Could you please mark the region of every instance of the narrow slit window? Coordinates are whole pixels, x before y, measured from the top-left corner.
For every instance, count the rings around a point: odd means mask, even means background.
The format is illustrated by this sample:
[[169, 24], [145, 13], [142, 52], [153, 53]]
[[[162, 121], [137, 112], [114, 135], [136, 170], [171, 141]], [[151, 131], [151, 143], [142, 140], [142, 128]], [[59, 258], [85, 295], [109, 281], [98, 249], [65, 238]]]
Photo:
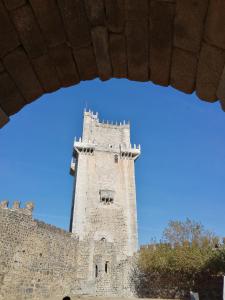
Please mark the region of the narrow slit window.
[[118, 163], [118, 157], [117, 153], [114, 157], [114, 162], [117, 163]]
[[95, 276], [97, 279], [98, 275], [98, 266], [96, 264], [95, 269]]
[[105, 273], [108, 273], [108, 263], [110, 262], [106, 261], [105, 264]]

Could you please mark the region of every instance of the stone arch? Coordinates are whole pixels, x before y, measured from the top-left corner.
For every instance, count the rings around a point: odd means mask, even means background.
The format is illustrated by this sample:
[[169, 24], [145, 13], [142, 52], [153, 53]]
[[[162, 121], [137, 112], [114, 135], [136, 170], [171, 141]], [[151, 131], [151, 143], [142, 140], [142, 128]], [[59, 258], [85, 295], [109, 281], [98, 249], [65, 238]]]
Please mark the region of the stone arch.
[[15, 1], [1, 0], [0, 6], [0, 127], [8, 121], [10, 116], [16, 113], [26, 105], [39, 98], [42, 94], [52, 92], [60, 88], [77, 84], [83, 80], [90, 80], [98, 77], [102, 80], [107, 80], [111, 78], [126, 78], [137, 81], [150, 81], [163, 86], [171, 86], [186, 93], [196, 92], [199, 98], [211, 102], [219, 100], [225, 111], [225, 72], [224, 68], [225, 60], [225, 0], [211, 0], [207, 1], [197, 0], [184, 1], [142, 0], [140, 5], [140, 0], [82, 0], [70, 1], [66, 0], [56, 1], [21, 0]]

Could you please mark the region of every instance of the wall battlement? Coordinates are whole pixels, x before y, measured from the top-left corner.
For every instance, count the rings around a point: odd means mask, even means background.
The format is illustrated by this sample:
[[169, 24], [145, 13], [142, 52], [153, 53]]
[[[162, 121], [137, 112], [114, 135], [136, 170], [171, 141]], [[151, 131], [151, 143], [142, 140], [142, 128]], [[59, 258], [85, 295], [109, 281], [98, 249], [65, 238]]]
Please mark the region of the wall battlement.
[[123, 122], [120, 121], [120, 122], [115, 121], [115, 122], [107, 120], [100, 120], [98, 116], [98, 112], [94, 113], [93, 111], [89, 110], [88, 111], [84, 110], [84, 118], [90, 118], [96, 122], [96, 126], [108, 127], [119, 128], [123, 127], [126, 128], [130, 128], [130, 122], [128, 121], [123, 120]]
[[9, 207], [9, 201], [7, 200], [2, 200], [0, 203], [0, 208], [5, 209], [15, 210], [20, 213], [28, 214], [32, 215], [32, 214], [34, 207], [34, 203], [30, 201], [26, 202], [24, 207], [21, 207], [21, 202], [16, 200], [16, 201], [13, 202], [12, 207]]

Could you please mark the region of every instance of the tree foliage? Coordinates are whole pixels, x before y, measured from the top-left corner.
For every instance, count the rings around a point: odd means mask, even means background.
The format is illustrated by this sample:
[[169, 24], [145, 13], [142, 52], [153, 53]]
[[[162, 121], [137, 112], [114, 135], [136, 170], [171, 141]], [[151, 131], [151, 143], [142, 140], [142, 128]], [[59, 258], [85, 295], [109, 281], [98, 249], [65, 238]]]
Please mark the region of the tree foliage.
[[[223, 246], [216, 248], [214, 244], [218, 244], [219, 239], [212, 232], [208, 231], [199, 223], [188, 219], [184, 222], [176, 221], [170, 221], [168, 227], [164, 230], [162, 242], [150, 244], [140, 249], [138, 259], [139, 274], [141, 274], [142, 282], [151, 293], [146, 296], [163, 297], [162, 291], [166, 289], [168, 295], [168, 290], [174, 292], [170, 296], [174, 298], [177, 291], [186, 293], [191, 290], [195, 289], [201, 280], [203, 282], [211, 276], [225, 275], [225, 247]], [[156, 290], [161, 292], [153, 294]], [[179, 294], [181, 298], [183, 297]]]
[[202, 224], [198, 222], [194, 221], [191, 220], [187, 218], [185, 221], [170, 221], [167, 228], [164, 230], [163, 235], [163, 240], [168, 243], [172, 245], [179, 245], [187, 243], [195, 244], [199, 246], [215, 246], [219, 241], [218, 237], [212, 232], [208, 230], [206, 230]]

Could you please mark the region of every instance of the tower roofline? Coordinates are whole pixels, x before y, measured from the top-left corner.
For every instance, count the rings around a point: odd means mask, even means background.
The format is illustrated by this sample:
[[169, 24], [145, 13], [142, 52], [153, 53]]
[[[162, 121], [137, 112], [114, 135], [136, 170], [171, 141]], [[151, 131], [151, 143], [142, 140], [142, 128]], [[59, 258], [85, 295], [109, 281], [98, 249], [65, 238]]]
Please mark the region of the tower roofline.
[[125, 120], [118, 122], [117, 121], [115, 122], [107, 120], [100, 120], [99, 118], [99, 114], [98, 112], [94, 113], [94, 111], [84, 109], [84, 118], [90, 118], [94, 120], [101, 126], [101, 125], [109, 127], [115, 127], [115, 126], [119, 128], [123, 127], [130, 128], [130, 121], [126, 122]]

